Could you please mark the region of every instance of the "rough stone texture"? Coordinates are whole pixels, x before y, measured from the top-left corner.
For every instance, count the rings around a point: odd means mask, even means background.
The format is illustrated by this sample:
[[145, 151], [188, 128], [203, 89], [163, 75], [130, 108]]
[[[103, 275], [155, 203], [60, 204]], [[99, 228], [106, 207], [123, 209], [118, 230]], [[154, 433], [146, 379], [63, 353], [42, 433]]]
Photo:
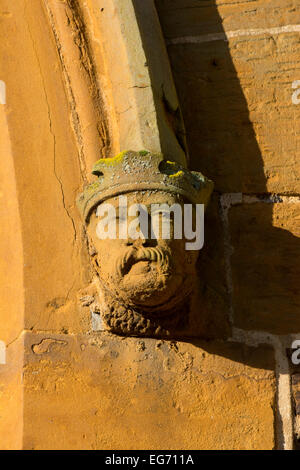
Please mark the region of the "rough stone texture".
[[85, 24], [82, 17], [82, 2], [71, 0], [66, 1], [48, 0], [40, 3], [44, 10], [35, 10], [36, 14], [43, 13], [42, 23], [49, 28], [49, 35], [57, 52], [57, 57], [59, 61], [59, 72], [63, 81], [70, 108], [70, 123], [75, 139], [80, 167], [83, 178], [89, 174], [94, 163], [100, 156], [109, 156], [115, 144], [112, 134], [112, 124], [113, 116], [109, 112], [105, 102], [107, 97], [103, 84], [99, 85], [99, 78], [103, 73], [103, 59], [98, 57], [96, 68], [93, 52], [87, 40], [88, 28]]
[[296, 416], [299, 416], [300, 414], [300, 377], [299, 373], [296, 373], [292, 375], [292, 385], [294, 404], [294, 411]]
[[0, 340], [8, 343], [15, 339], [23, 328], [24, 320], [23, 266], [23, 251], [21, 235], [21, 223], [18, 205], [18, 197], [15, 178], [14, 177], [14, 163], [11, 146], [10, 136], [8, 130], [6, 113], [1, 105], [0, 108], [0, 156], [0, 217], [1, 221], [0, 226], [0, 287], [1, 309], [0, 336]]
[[167, 38], [172, 38], [205, 34], [227, 31], [247, 29], [268, 28], [276, 27], [286, 25], [298, 24], [299, 19], [300, 7], [297, 0], [260, 0], [206, 0], [202, 1], [196, 0], [155, 0], [164, 32]]
[[194, 343], [166, 342], [152, 339], [122, 338], [106, 333], [87, 336], [27, 334], [26, 341], [25, 376], [24, 445], [26, 449], [243, 449], [272, 449], [274, 445], [274, 364], [272, 351], [264, 346], [254, 349], [235, 343]]
[[198, 306], [199, 316], [204, 309], [206, 316], [211, 316], [211, 336], [219, 338], [226, 338], [231, 336], [231, 330], [229, 322], [229, 314], [230, 304], [227, 290], [226, 279], [226, 271], [224, 255], [224, 233], [219, 204], [218, 194], [214, 193], [205, 213], [205, 236], [204, 245], [200, 253], [197, 264], [199, 297]]
[[82, 238], [82, 227], [75, 203], [77, 191], [83, 181], [69, 116], [69, 105], [64, 87], [59, 58], [56, 51], [50, 27], [40, 1], [32, 0], [32, 2], [1, 2], [1, 11], [6, 13], [1, 16], [0, 31], [2, 49], [1, 60], [1, 79], [6, 83], [7, 101], [5, 108], [8, 130], [14, 162], [15, 180], [21, 223], [21, 232], [23, 248], [23, 271], [25, 299], [25, 327], [29, 329], [34, 325], [38, 329], [79, 331], [82, 327], [79, 315], [74, 315], [76, 291], [88, 281], [88, 269], [84, 263], [85, 255]]
[[[292, 411], [293, 427], [293, 431], [294, 449], [299, 451], [300, 447], [300, 365], [295, 362], [299, 362], [300, 354], [300, 348], [293, 344], [294, 348], [288, 347], [286, 350], [286, 352], [289, 364], [291, 384]], [[291, 346], [292, 342], [288, 345]]]
[[[299, 146], [300, 106], [292, 103], [292, 82], [299, 79], [299, 57], [300, 51], [299, 32], [279, 34], [263, 33], [257, 36], [241, 36], [227, 40], [210, 41], [198, 44], [169, 45], [169, 53], [186, 126], [192, 168], [202, 171], [215, 182], [217, 190], [228, 192], [260, 192], [299, 193], [300, 185], [297, 157]], [[290, 7], [276, 2], [277, 9], [273, 12], [273, 2], [250, 2], [248, 7], [240, 5], [222, 5], [217, 9], [208, 2], [199, 7], [199, 2], [193, 2], [189, 9], [184, 2], [179, 1], [177, 7], [161, 2], [160, 15], [166, 38], [217, 33], [236, 29], [263, 28], [295, 24], [299, 7], [292, 1]], [[227, 10], [228, 22], [221, 26], [222, 7]], [[234, 22], [230, 25], [230, 19], [239, 18], [239, 26]], [[272, 7], [272, 14], [266, 13]], [[252, 10], [253, 20], [249, 22]], [[171, 23], [172, 15], [177, 17]], [[207, 15], [203, 14], [207, 6]]]
[[22, 385], [21, 381], [23, 361], [23, 341], [19, 339], [24, 323], [23, 261], [23, 251], [21, 235], [21, 224], [18, 206], [18, 198], [14, 173], [14, 164], [6, 115], [2, 106], [0, 105], [0, 224], [0, 324], [0, 336], [1, 346], [5, 348], [6, 364], [3, 364], [5, 358], [1, 354], [0, 369], [0, 445], [2, 449], [20, 448], [22, 440]]
[[[162, 155], [143, 151], [139, 152], [130, 151], [121, 153], [112, 159], [100, 159], [95, 165], [93, 173], [99, 175], [98, 180], [87, 187], [78, 199], [78, 207], [86, 226], [93, 253], [91, 260], [94, 270], [99, 293], [98, 311], [108, 331], [129, 336], [140, 336], [172, 338], [197, 337], [210, 337], [215, 332], [206, 332], [212, 323], [213, 315], [206, 316], [205, 310], [199, 308], [196, 264], [203, 241], [197, 238], [195, 242], [189, 244], [185, 233], [180, 238], [176, 232], [183, 221], [182, 214], [186, 212], [185, 202], [195, 210], [201, 205], [206, 208], [214, 185], [200, 173], [189, 171], [180, 165], [164, 160]], [[102, 239], [99, 235], [99, 210], [107, 208], [107, 204], [114, 206], [120, 224], [125, 232], [122, 238], [116, 237]], [[153, 211], [154, 206], [158, 207], [179, 207], [181, 215], [179, 221], [175, 215], [167, 240], [159, 230], [159, 220]], [[141, 222], [140, 233], [129, 234], [132, 218], [129, 214], [131, 206], [138, 202], [147, 214], [147, 227]], [[195, 227], [199, 237], [205, 227]], [[126, 204], [124, 221], [120, 206]], [[154, 241], [151, 230], [157, 231]], [[115, 226], [115, 231], [120, 233], [121, 228]]]
[[300, 203], [281, 203], [273, 204], [261, 202], [252, 204], [245, 204], [234, 206], [229, 210], [229, 219], [231, 242], [233, 253], [231, 257], [232, 268], [233, 288], [234, 322], [237, 327], [253, 330], [263, 330], [277, 334], [295, 333], [300, 331], [300, 320], [299, 316], [300, 302], [299, 290], [300, 280], [300, 268], [299, 264], [300, 248]]
[[294, 431], [295, 449], [299, 450], [300, 446], [300, 376], [299, 371], [295, 373], [291, 376], [292, 388], [293, 408], [294, 414]]
[[22, 448], [23, 436], [23, 392], [24, 392], [22, 379], [23, 367], [24, 345], [22, 336], [7, 343], [6, 354], [6, 364], [0, 364], [0, 446], [1, 450], [5, 450], [18, 449]]
[[147, 0], [142, 2], [134, 0], [125, 2], [121, 0], [87, 0], [83, 2], [72, 2], [81, 13], [85, 25], [87, 25], [86, 32], [93, 54], [97, 59], [97, 65], [104, 63], [105, 75], [103, 69], [97, 74], [101, 81], [100, 91], [105, 90], [110, 118], [114, 124], [112, 136], [116, 154], [124, 150], [134, 150], [138, 151], [145, 148], [153, 152], [161, 152], [170, 159], [184, 165], [186, 161], [184, 137], [181, 115], [178, 108], [178, 100], [167, 55], [166, 47], [153, 1]]

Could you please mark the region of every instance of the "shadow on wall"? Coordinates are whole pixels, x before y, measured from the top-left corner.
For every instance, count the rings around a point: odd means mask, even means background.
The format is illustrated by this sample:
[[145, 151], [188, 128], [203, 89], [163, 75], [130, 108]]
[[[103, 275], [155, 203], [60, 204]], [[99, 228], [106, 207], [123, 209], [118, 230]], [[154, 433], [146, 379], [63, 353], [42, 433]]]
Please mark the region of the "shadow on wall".
[[[175, 39], [190, 36], [203, 37], [207, 35], [225, 33], [215, 1], [179, 0], [155, 0], [166, 42], [185, 123], [191, 160], [190, 169], [202, 172], [215, 182], [215, 196], [207, 212], [206, 222], [205, 245], [200, 255], [199, 272], [202, 279], [203, 305], [212, 305], [211, 314], [216, 320], [217, 330], [228, 332], [230, 304], [233, 312], [232, 325], [245, 330], [260, 331], [278, 334], [300, 333], [300, 273], [299, 260], [300, 250], [299, 205], [281, 197], [268, 194], [263, 157], [249, 115], [248, 107], [231, 54], [227, 40], [211, 40], [195, 43], [176, 43]], [[244, 200], [230, 208], [228, 212], [230, 244], [233, 249], [230, 256], [230, 265], [228, 275], [232, 280], [232, 296], [228, 295], [228, 279], [226, 282], [226, 247], [224, 252], [224, 238], [226, 234], [222, 232], [221, 210], [216, 209], [223, 193], [242, 193], [253, 197], [252, 202]], [[248, 86], [258, 86], [254, 76]], [[241, 62], [247, 62], [247, 56]], [[251, 62], [247, 66], [251, 71]]]

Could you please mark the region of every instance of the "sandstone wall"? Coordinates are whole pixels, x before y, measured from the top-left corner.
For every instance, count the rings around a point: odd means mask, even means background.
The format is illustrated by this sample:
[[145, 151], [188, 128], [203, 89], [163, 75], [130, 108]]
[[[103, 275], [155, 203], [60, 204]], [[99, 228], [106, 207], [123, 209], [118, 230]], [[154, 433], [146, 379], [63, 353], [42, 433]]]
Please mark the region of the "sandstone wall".
[[0, 0], [1, 79], [6, 85], [6, 104], [0, 104], [0, 140], [1, 221], [0, 234], [1, 316], [0, 339], [7, 344], [6, 364], [0, 364], [0, 447], [34, 449], [253, 449], [293, 448], [294, 417], [299, 413], [297, 372], [290, 362], [286, 351], [300, 332], [299, 307], [299, 244], [300, 224], [299, 165], [300, 105], [292, 102], [292, 83], [300, 79], [299, 51], [300, 7], [296, 0], [257, 0], [242, 2], [230, 0], [156, 0], [185, 122], [190, 153], [190, 168], [201, 171], [215, 182], [215, 191], [206, 216], [205, 246], [200, 255], [199, 272], [203, 281], [202, 302], [211, 308], [217, 324], [217, 339], [210, 341], [162, 341], [153, 339], [123, 338], [104, 332], [93, 332], [89, 308], [79, 300], [90, 293], [91, 274], [84, 230], [75, 205], [75, 198], [87, 180], [92, 163], [100, 156], [113, 156], [119, 145], [112, 84], [109, 80], [105, 58], [105, 41], [110, 40], [98, 26], [106, 12], [99, 1], [51, 0]]
[[[232, 326], [233, 337], [265, 340], [273, 344], [276, 353], [277, 385], [277, 406], [279, 430], [277, 445], [292, 446], [292, 414], [297, 413], [296, 407], [289, 411], [289, 371], [285, 350], [299, 334], [300, 231], [299, 164], [298, 152], [299, 142], [300, 108], [295, 92], [299, 78], [299, 31], [300, 7], [298, 1], [211, 1], [157, 0], [156, 3], [165, 37], [185, 121], [192, 168], [201, 170], [216, 182], [215, 188], [219, 202], [218, 222], [213, 223], [223, 227], [223, 243], [224, 275], [229, 297], [228, 315]], [[207, 241], [202, 256], [210, 243], [218, 245], [220, 235], [208, 232], [211, 240]], [[297, 406], [294, 398], [292, 407]], [[213, 270], [220, 271], [220, 265]]]

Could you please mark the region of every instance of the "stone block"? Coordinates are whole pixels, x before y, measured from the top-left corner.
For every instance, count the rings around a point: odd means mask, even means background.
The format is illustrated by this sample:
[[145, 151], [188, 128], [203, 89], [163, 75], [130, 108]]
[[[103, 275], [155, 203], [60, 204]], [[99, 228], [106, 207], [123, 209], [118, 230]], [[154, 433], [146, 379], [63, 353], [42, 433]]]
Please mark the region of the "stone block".
[[300, 296], [299, 292], [300, 278], [300, 267], [299, 263], [300, 249], [300, 203], [278, 203], [274, 204], [259, 202], [260, 203], [236, 205], [231, 208], [229, 214], [230, 233], [233, 252], [231, 260], [233, 291], [234, 322], [237, 327], [249, 330], [263, 330], [276, 334], [296, 333], [300, 331]]
[[24, 448], [29, 449], [104, 449], [108, 450], [125, 449], [272, 449], [274, 445], [274, 364], [273, 351], [265, 346], [255, 349], [237, 343], [209, 342], [180, 342], [133, 338], [124, 338], [106, 333], [94, 333], [87, 336], [27, 334], [26, 341], [24, 388]]
[[297, 33], [287, 33], [277, 35], [243, 36], [224, 41], [213, 41], [197, 44], [169, 45], [169, 53], [186, 127], [188, 144], [190, 149], [191, 168], [200, 170], [215, 182], [216, 189], [222, 192], [242, 192], [251, 193], [274, 192], [288, 194], [300, 193], [300, 185], [297, 156], [300, 145], [300, 105], [292, 103], [292, 83], [299, 79], [296, 66], [299, 62], [300, 46]]
[[156, 0], [156, 4], [163, 30], [166, 38], [173, 38], [187, 36], [192, 36], [217, 33], [224, 31], [232, 31], [250, 29], [263, 29], [298, 24], [299, 20], [300, 7], [295, 0], [264, 0], [255, 0], [255, 2], [238, 2], [234, 0], [210, 0], [203, 2], [199, 2], [199, 0]]

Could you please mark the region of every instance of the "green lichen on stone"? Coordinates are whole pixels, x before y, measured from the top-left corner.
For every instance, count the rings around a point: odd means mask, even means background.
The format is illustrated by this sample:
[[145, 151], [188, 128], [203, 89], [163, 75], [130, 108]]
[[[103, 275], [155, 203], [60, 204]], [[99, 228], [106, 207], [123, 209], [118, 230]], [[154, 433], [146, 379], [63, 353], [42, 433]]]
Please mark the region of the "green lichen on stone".
[[150, 152], [146, 150], [142, 150], [138, 152], [140, 154], [138, 155], [145, 156], [150, 153]]
[[202, 202], [206, 206], [213, 188], [213, 183], [198, 172], [190, 171], [174, 161], [164, 160], [163, 155], [145, 150], [136, 151], [126, 150], [111, 158], [102, 158], [97, 161], [93, 168], [93, 174], [98, 176], [97, 181], [87, 186], [83, 192], [78, 198], [77, 203], [84, 220], [86, 220], [92, 207], [109, 197], [135, 190], [140, 191], [150, 190], [154, 191], [158, 190], [182, 195], [194, 203]]
[[121, 163], [124, 157], [128, 152], [127, 150], [121, 152], [117, 155], [115, 157], [103, 158], [100, 159], [94, 164], [92, 172], [93, 174], [97, 174], [100, 170], [101, 172], [101, 167], [105, 166], [108, 167], [113, 167]]
[[93, 193], [97, 188], [98, 190], [99, 184], [99, 182], [97, 181], [95, 182], [94, 182], [90, 184], [85, 188], [85, 192], [88, 193]]

